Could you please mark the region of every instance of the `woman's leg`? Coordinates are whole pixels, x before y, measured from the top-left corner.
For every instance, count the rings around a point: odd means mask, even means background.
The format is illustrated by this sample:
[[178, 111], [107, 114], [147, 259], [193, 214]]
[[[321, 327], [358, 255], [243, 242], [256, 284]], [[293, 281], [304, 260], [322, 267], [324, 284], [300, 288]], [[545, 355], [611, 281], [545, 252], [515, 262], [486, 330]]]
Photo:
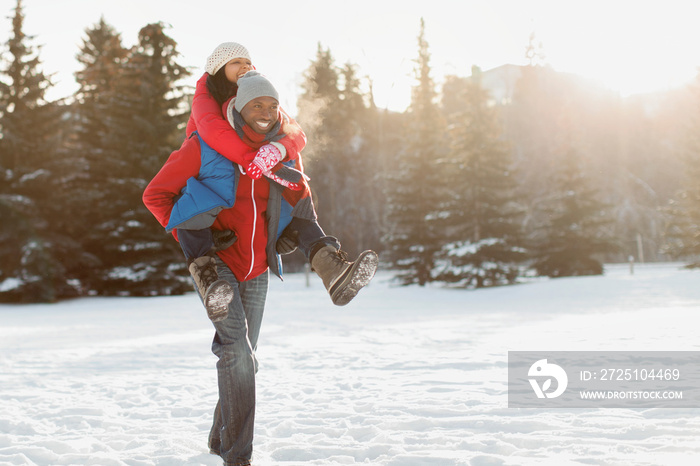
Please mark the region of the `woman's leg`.
[[289, 237], [298, 247], [301, 252], [310, 260], [311, 253], [315, 246], [327, 245], [339, 250], [341, 246], [337, 239], [332, 236], [327, 236], [317, 222], [296, 217], [293, 217], [293, 219], [284, 231], [283, 236]]
[[212, 230], [206, 227], [205, 229], [197, 230], [177, 229], [178, 240], [184, 254], [188, 261], [207, 255], [214, 248], [214, 240]]
[[256, 395], [255, 397], [255, 374], [257, 367], [255, 352], [263, 314], [268, 285], [268, 272], [243, 283], [238, 282], [227, 266], [217, 257], [219, 277], [228, 281], [238, 291], [230, 304], [227, 319], [214, 323], [216, 332], [212, 346], [212, 351], [218, 358], [217, 366], [219, 397], [209, 438], [209, 445], [212, 452], [221, 455], [225, 465], [248, 465], [252, 455]]
[[376, 271], [378, 264], [378, 255], [373, 251], [369, 250], [361, 252], [355, 261], [349, 263], [346, 253], [340, 250], [340, 244], [336, 238], [325, 234], [317, 222], [294, 217], [283, 233], [277, 244], [280, 252], [280, 242], [289, 250], [294, 250], [286, 245], [295, 244], [303, 252], [309, 261], [313, 271], [317, 273], [322, 280], [334, 304], [341, 306], [348, 304], [357, 294], [360, 290], [370, 282]]
[[203, 298], [203, 303], [210, 319], [215, 322], [226, 318], [228, 307], [234, 296], [234, 290], [228, 282], [219, 278], [217, 271], [218, 267], [215, 259], [214, 248], [215, 244], [212, 230], [206, 228], [199, 230], [178, 229], [177, 232], [180, 245], [187, 260], [187, 267], [193, 279], [197, 291]]

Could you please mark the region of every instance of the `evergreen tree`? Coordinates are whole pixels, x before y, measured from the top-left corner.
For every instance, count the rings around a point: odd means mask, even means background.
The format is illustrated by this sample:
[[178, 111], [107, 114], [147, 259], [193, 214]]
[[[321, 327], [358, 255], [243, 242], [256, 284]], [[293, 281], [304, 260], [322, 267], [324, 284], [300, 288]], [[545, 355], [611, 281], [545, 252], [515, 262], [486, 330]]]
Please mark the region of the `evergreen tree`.
[[700, 267], [700, 188], [697, 182], [700, 171], [700, 157], [696, 154], [689, 157], [688, 168], [686, 174], [690, 181], [686, 182], [684, 188], [680, 190], [675, 199], [670, 201], [670, 205], [667, 209], [670, 219], [666, 228], [665, 237], [664, 251], [674, 258], [688, 261], [688, 267]]
[[166, 235], [140, 200], [143, 189], [167, 158], [170, 152], [181, 144], [183, 123], [187, 115], [182, 103], [185, 98], [177, 81], [188, 74], [176, 61], [178, 55], [175, 42], [164, 33], [161, 23], [148, 25], [140, 31], [138, 45], [130, 49], [124, 48], [118, 33], [102, 19], [87, 31], [77, 59], [84, 66], [75, 74], [80, 87], [76, 97], [75, 140], [64, 167], [65, 188], [59, 198], [67, 214], [57, 224], [79, 242], [86, 264], [75, 272], [74, 278], [83, 293], [107, 295], [143, 295], [180, 293], [190, 289], [181, 252], [170, 235]]
[[120, 34], [102, 18], [97, 24], [86, 29], [86, 36], [83, 41], [76, 59], [83, 67], [75, 73], [79, 89], [75, 97], [78, 103], [76, 110], [79, 116], [77, 123], [74, 129], [79, 137], [80, 148], [88, 152], [91, 158], [97, 156], [104, 150], [106, 138], [111, 129], [108, 124], [110, 107], [109, 102], [113, 97], [129, 51], [122, 44]]
[[343, 198], [344, 209], [340, 218], [343, 232], [343, 248], [353, 254], [368, 249], [379, 250], [381, 246], [382, 222], [384, 217], [385, 203], [383, 197], [383, 184], [384, 174], [383, 155], [379, 146], [381, 128], [379, 126], [377, 109], [368, 105], [367, 98], [360, 89], [360, 84], [355, 65], [347, 64], [341, 70], [342, 83], [340, 109], [345, 119], [343, 143], [348, 159], [347, 171], [343, 173], [342, 179], [344, 187]]
[[372, 170], [374, 150], [371, 146], [369, 133], [375, 130], [369, 123], [369, 112], [353, 65], [347, 64], [340, 69], [336, 66], [329, 50], [325, 50], [319, 45], [317, 56], [307, 71], [303, 94], [299, 100], [299, 121], [308, 137], [308, 144], [304, 154], [306, 169], [310, 179], [320, 223], [326, 232], [340, 237], [344, 249], [353, 255], [364, 249], [377, 247], [379, 232], [376, 210], [377, 196], [376, 170]]
[[110, 151], [106, 144], [110, 131], [111, 100], [128, 52], [122, 45], [118, 34], [102, 18], [98, 24], [86, 30], [86, 35], [77, 58], [84, 67], [75, 73], [79, 89], [75, 95], [67, 120], [71, 125], [70, 137], [63, 141], [63, 149], [54, 166], [54, 178], [58, 184], [54, 190], [53, 203], [61, 207], [61, 213], [51, 220], [52, 229], [63, 234], [73, 242], [75, 251], [70, 261], [66, 257], [62, 261], [68, 275], [80, 294], [93, 294], [102, 292], [102, 272], [104, 265], [99, 248], [93, 245], [104, 240], [99, 225], [113, 213], [114, 197], [119, 195], [110, 191], [108, 181], [117, 171], [120, 155], [118, 150]]
[[495, 107], [489, 105], [489, 94], [481, 87], [479, 70], [474, 66], [472, 79], [448, 77], [443, 90], [443, 107], [450, 125], [451, 147], [447, 183], [455, 188], [445, 213], [445, 229], [450, 240], [443, 252], [443, 272], [438, 276], [442, 280], [459, 283], [464, 286], [482, 287], [514, 282], [520, 273], [520, 265], [525, 259], [518, 216], [519, 212], [516, 200], [516, 181], [512, 170], [509, 149], [501, 138], [500, 121]]
[[9, 83], [0, 81], [0, 96], [3, 111], [2, 128], [3, 156], [1, 162], [4, 169], [13, 171], [16, 178], [41, 166], [50, 156], [47, 151], [55, 141], [51, 139], [57, 135], [56, 126], [59, 113], [55, 104], [46, 101], [45, 94], [52, 84], [49, 77], [42, 71], [38, 49], [31, 44], [34, 38], [23, 33], [24, 18], [22, 0], [18, 0], [12, 18], [12, 34], [7, 44], [11, 57], [2, 73], [9, 79]]
[[430, 56], [426, 39], [424, 22], [421, 18], [421, 26], [418, 40], [419, 50], [416, 72], [418, 83], [414, 88], [408, 118], [409, 122], [404, 134], [405, 146], [396, 153], [388, 171], [388, 223], [390, 229], [385, 239], [390, 265], [398, 271], [397, 278], [405, 285], [417, 283], [422, 286], [432, 281], [436, 258], [444, 243], [443, 212], [454, 187], [445, 185], [445, 157], [447, 150], [443, 143], [445, 124], [435, 101], [436, 95], [435, 85], [430, 75]]
[[598, 200], [597, 191], [590, 186], [590, 182], [580, 167], [580, 156], [573, 148], [569, 148], [563, 155], [557, 177], [550, 183], [551, 197], [541, 206], [548, 220], [539, 230], [534, 240], [534, 262], [533, 267], [539, 275], [554, 277], [603, 274], [603, 266], [600, 259], [604, 253], [614, 250], [615, 246], [606, 228], [611, 222], [607, 215], [607, 205]]
[[669, 218], [665, 233], [665, 240], [664, 251], [676, 259], [680, 258], [689, 261], [688, 267], [700, 267], [700, 186], [698, 182], [700, 176], [700, 76], [699, 74], [694, 87], [693, 86], [695, 112], [691, 117], [683, 150], [683, 156], [685, 171], [681, 188], [666, 210]]
[[99, 218], [86, 242], [86, 248], [101, 260], [98, 289], [101, 294], [125, 294], [140, 295], [180, 293], [190, 288], [185, 276], [185, 266], [179, 247], [153, 218], [141, 201], [143, 190], [173, 150], [181, 145], [187, 113], [184, 103], [186, 96], [178, 82], [190, 73], [176, 61], [179, 56], [176, 42], [165, 34], [163, 23], [153, 23], [141, 29], [137, 46], [131, 49], [108, 102], [109, 110], [105, 117], [108, 124], [103, 155], [109, 162], [111, 172], [106, 174], [103, 199], [112, 203]]
[[346, 160], [344, 160], [343, 133], [345, 122], [339, 108], [341, 93], [339, 89], [339, 72], [329, 49], [323, 49], [319, 43], [316, 58], [307, 70], [303, 93], [299, 100], [299, 122], [307, 135], [308, 141], [304, 154], [304, 161], [311, 180], [315, 206], [319, 217], [319, 222], [326, 232], [330, 234], [338, 233], [340, 229], [337, 214], [342, 198], [339, 192], [341, 178]]
[[[569, 110], [563, 101], [572, 90], [563, 85], [557, 80], [554, 72], [550, 68], [534, 65], [521, 67], [521, 76], [515, 85], [512, 104], [503, 108], [505, 137], [513, 146], [513, 161], [520, 180], [521, 191], [525, 199], [523, 205], [525, 209], [524, 224], [526, 230], [531, 231], [547, 219], [539, 217], [542, 212], [536, 208], [550, 196], [550, 187], [540, 180], [555, 176], [552, 161], [558, 158], [558, 136], [563, 130], [560, 119]], [[528, 56], [532, 53], [531, 44], [528, 48]]]
[[184, 91], [185, 87], [180, 81], [191, 74], [186, 68], [176, 62], [180, 55], [177, 49], [177, 43], [165, 33], [165, 25], [161, 23], [153, 23], [142, 28], [139, 33], [139, 43], [130, 56], [127, 69], [134, 74], [140, 85], [138, 95], [139, 99], [137, 104], [138, 114], [132, 116], [136, 125], [131, 129], [139, 131], [134, 138], [147, 158], [143, 163], [155, 174], [171, 151], [182, 144], [185, 123], [189, 115], [189, 108], [186, 103], [188, 97]]
[[0, 72], [7, 79], [0, 79], [0, 100], [2, 137], [0, 145], [0, 216], [2, 220], [0, 228], [0, 299], [6, 301], [52, 301], [60, 297], [76, 295], [77, 291], [66, 273], [66, 263], [81, 260], [75, 242], [62, 232], [53, 228], [52, 221], [62, 214], [61, 207], [55, 203], [54, 196], [59, 180], [54, 173], [59, 157], [60, 138], [62, 133], [62, 106], [46, 100], [45, 95], [51, 84], [49, 77], [42, 71], [38, 49], [31, 43], [33, 39], [23, 33], [24, 18], [22, 1], [18, 0], [12, 18], [12, 31], [8, 42], [9, 60]]
[[542, 42], [535, 43], [536, 34], [532, 32], [529, 37], [527, 45], [525, 49], [525, 56], [528, 61], [529, 68], [538, 65], [544, 65], [545, 61], [545, 56], [543, 44]]

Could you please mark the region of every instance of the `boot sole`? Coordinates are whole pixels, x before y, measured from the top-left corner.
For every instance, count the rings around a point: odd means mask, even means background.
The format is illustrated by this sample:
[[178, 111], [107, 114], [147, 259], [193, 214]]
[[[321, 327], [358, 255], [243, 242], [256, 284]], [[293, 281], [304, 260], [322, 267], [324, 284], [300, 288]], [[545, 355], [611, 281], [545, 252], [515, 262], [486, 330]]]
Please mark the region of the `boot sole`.
[[363, 251], [358, 258], [336, 282], [329, 291], [332, 300], [335, 305], [342, 306], [346, 305], [357, 295], [360, 290], [370, 282], [374, 275], [378, 266], [378, 255], [372, 251]]
[[204, 304], [207, 311], [208, 316], [212, 322], [217, 322], [225, 319], [228, 314], [228, 307], [234, 296], [234, 291], [232, 286], [225, 280], [217, 280], [211, 285], [207, 291]]

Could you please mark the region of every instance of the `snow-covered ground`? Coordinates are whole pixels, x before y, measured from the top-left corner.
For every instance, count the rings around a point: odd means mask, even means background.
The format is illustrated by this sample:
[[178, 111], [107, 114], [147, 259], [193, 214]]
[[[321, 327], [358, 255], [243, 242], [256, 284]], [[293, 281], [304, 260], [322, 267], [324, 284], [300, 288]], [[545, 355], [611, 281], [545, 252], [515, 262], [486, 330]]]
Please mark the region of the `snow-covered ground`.
[[[637, 266], [632, 276], [627, 266], [607, 266], [605, 276], [547, 280], [481, 291], [392, 286], [384, 272], [346, 308], [333, 307], [316, 276], [306, 288], [304, 274], [287, 276], [283, 283], [273, 278], [259, 346], [258, 407], [255, 453], [255, 465], [336, 465], [363, 464], [395, 466], [506, 465], [696, 465], [700, 456], [700, 409], [516, 409], [507, 407], [507, 354], [509, 350], [700, 350], [700, 271], [681, 270], [676, 264]], [[50, 305], [0, 306], [0, 464], [57, 465], [216, 465], [222, 462], [207, 452], [206, 441], [216, 397], [215, 358], [209, 351], [213, 330], [195, 295], [191, 294], [182, 297], [82, 299]]]

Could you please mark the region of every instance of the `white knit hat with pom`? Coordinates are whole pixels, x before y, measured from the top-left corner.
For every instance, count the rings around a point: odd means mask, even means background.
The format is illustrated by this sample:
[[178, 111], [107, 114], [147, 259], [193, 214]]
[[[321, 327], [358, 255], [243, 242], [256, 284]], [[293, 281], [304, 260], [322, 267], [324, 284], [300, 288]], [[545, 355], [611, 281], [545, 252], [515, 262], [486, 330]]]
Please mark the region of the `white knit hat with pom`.
[[234, 42], [227, 42], [219, 45], [206, 60], [205, 71], [211, 75], [215, 74], [226, 64], [233, 59], [238, 58], [245, 58], [252, 61], [248, 50], [243, 46]]

